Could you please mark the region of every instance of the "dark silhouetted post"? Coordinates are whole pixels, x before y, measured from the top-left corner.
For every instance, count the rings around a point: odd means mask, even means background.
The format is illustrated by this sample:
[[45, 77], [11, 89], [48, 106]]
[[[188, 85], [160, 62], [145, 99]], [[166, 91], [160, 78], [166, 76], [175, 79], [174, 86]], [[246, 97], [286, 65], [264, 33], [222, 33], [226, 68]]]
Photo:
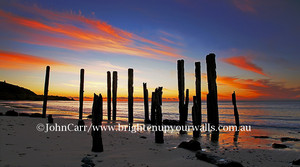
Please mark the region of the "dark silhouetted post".
[[196, 109], [197, 115], [200, 118], [197, 118], [197, 124], [201, 125], [202, 121], [202, 117], [201, 104], [201, 66], [200, 62], [195, 62], [195, 75], [196, 79], [195, 83], [196, 91], [196, 95], [197, 111]]
[[84, 125], [84, 121], [82, 120], [83, 110], [83, 105], [84, 89], [84, 69], [81, 69], [80, 72], [80, 85], [79, 100], [79, 118], [78, 125]]
[[[200, 120], [199, 122], [199, 118], [202, 118], [198, 116], [199, 112], [198, 111], [198, 107], [197, 96], [193, 96], [193, 103], [192, 112], [192, 116], [193, 126], [199, 128], [200, 128], [201, 124], [199, 124]], [[200, 129], [196, 130], [196, 128], [194, 128], [193, 132], [193, 136], [194, 138], [198, 138], [200, 135]]]
[[102, 96], [100, 93], [98, 97], [95, 93], [94, 96], [92, 112], [92, 124], [93, 126], [97, 126], [99, 127], [98, 130], [96, 128], [92, 128], [92, 137], [93, 141], [92, 150], [94, 152], [103, 152], [103, 146], [102, 141], [101, 128], [98, 126], [101, 126], [102, 122], [103, 108], [103, 101]]
[[211, 134], [211, 142], [218, 143], [219, 141], [219, 136], [220, 132], [218, 131], [212, 131]]
[[207, 113], [208, 119], [208, 123], [209, 123], [217, 128], [219, 125], [218, 105], [217, 89], [216, 78], [217, 78], [216, 71], [215, 54], [210, 54], [206, 56], [207, 70], [208, 89], [209, 94], [208, 95], [207, 102], [209, 107]]
[[178, 60], [177, 63], [178, 82], [179, 102], [179, 121], [180, 125], [184, 125], [185, 124], [184, 115], [185, 111], [184, 106], [184, 91], [185, 87], [184, 82], [184, 60]]
[[239, 127], [240, 124], [239, 123], [239, 116], [237, 107], [236, 102], [236, 97], [235, 90], [232, 95], [232, 102], [234, 106], [234, 110], [235, 122], [238, 129]]
[[108, 120], [111, 120], [111, 75], [110, 71], [107, 71], [107, 114]]
[[149, 109], [148, 94], [147, 83], [143, 83], [143, 87], [144, 101], [144, 114], [145, 116], [144, 123], [150, 123], [149, 116]]
[[162, 87], [158, 87], [160, 88], [156, 88], [155, 93], [155, 99], [154, 97], [155, 103], [154, 101], [155, 106], [155, 110], [156, 124], [157, 127], [160, 127], [160, 129], [156, 131], [155, 132], [155, 143], [164, 143], [164, 136], [162, 128], [162, 111], [161, 107], [162, 103]]
[[133, 69], [129, 68], [128, 71], [128, 123], [131, 124], [133, 123], [133, 90], [134, 92], [133, 83]]
[[155, 125], [156, 121], [155, 116], [155, 103], [156, 99], [155, 101], [156, 95], [155, 97], [155, 92], [152, 92], [151, 105], [151, 125]]
[[187, 121], [188, 117], [188, 112], [189, 98], [189, 89], [186, 89], [186, 98], [184, 106], [184, 121]]
[[118, 81], [117, 71], [113, 71], [113, 120], [116, 120], [117, 102], [117, 79]]
[[44, 88], [44, 92], [43, 105], [42, 118], [46, 118], [47, 103], [48, 95], [49, 80], [50, 72], [50, 66], [47, 66], [46, 68], [45, 83]]
[[52, 124], [53, 122], [53, 118], [51, 113], [49, 116], [48, 114], [48, 123]]

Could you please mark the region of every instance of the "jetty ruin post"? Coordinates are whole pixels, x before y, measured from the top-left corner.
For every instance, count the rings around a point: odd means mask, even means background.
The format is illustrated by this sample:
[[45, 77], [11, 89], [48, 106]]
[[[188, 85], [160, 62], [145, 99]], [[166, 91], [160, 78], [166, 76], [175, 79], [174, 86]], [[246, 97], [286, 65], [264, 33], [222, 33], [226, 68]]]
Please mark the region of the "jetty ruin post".
[[80, 72], [80, 84], [79, 99], [79, 118], [78, 125], [84, 125], [84, 121], [82, 120], [83, 110], [83, 105], [84, 89], [84, 69], [81, 69]]
[[179, 103], [179, 121], [180, 125], [184, 125], [185, 123], [184, 117], [185, 113], [184, 104], [184, 86], [185, 88], [184, 81], [184, 60], [178, 60], [177, 63], [177, 68], [178, 84], [178, 91], [179, 95], [178, 93]]
[[155, 94], [155, 99], [154, 97], [155, 103], [154, 101], [155, 107], [155, 113], [156, 121], [156, 125], [158, 128], [157, 132], [156, 130], [155, 133], [155, 143], [164, 143], [164, 136], [162, 126], [162, 111], [161, 107], [162, 103], [162, 87], [158, 87], [157, 89], [156, 87]]
[[195, 62], [195, 74], [196, 82], [195, 80], [196, 94], [196, 98], [197, 108], [196, 113], [197, 111], [197, 117], [200, 117], [198, 118], [197, 119], [197, 124], [201, 125], [202, 121], [201, 100], [201, 66], [200, 62]]
[[116, 120], [117, 102], [117, 79], [118, 81], [117, 71], [113, 71], [113, 120]]
[[108, 120], [111, 120], [111, 75], [110, 71], [107, 71], [107, 114]]
[[210, 53], [212, 54], [210, 54], [206, 56], [207, 72], [208, 87], [207, 104], [208, 107], [207, 110], [208, 123], [215, 126], [217, 128], [219, 125], [218, 103], [217, 90], [216, 77], [217, 79], [216, 70], [215, 54]]
[[239, 121], [239, 116], [237, 107], [236, 102], [236, 97], [235, 90], [232, 95], [232, 102], [234, 106], [234, 113], [235, 119], [235, 123], [237, 127], [238, 129], [240, 124]]
[[133, 85], [133, 69], [129, 68], [128, 71], [128, 123], [131, 124], [133, 123], [133, 94], [134, 90]]
[[148, 123], [150, 122], [149, 117], [149, 109], [148, 94], [147, 83], [143, 83], [143, 87], [144, 103], [144, 117], [145, 115], [144, 123]]
[[151, 125], [155, 125], [156, 121], [155, 116], [155, 92], [152, 92], [151, 105]]
[[[103, 106], [103, 101], [102, 96], [100, 93], [98, 97], [95, 93], [94, 95], [92, 113], [92, 125], [95, 126], [101, 126], [102, 124]], [[92, 146], [92, 151], [95, 152], [103, 152], [103, 146], [102, 139], [101, 128], [96, 129], [92, 128], [92, 141], [93, 139]]]
[[[200, 120], [199, 122], [199, 118], [202, 118], [197, 114], [199, 114], [197, 98], [197, 96], [193, 96], [193, 101], [192, 114], [192, 118], [193, 126], [197, 127], [198, 128], [200, 128], [201, 124], [201, 122], [199, 125]], [[196, 129], [195, 127], [193, 131], [193, 136], [194, 138], [198, 138], [200, 135], [200, 129], [196, 130]]]
[[188, 117], [188, 112], [189, 98], [189, 89], [186, 89], [186, 97], [184, 107], [184, 121], [187, 121]]
[[50, 66], [47, 66], [46, 69], [45, 81], [44, 90], [43, 104], [42, 117], [42, 118], [46, 118], [47, 103], [48, 95], [49, 82], [50, 70]]

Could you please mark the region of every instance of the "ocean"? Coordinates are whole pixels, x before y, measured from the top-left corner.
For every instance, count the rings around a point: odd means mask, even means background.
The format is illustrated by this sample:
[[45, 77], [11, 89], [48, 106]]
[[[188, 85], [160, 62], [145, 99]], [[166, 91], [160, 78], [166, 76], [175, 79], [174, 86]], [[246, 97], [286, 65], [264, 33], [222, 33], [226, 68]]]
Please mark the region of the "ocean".
[[[295, 131], [300, 131], [300, 101], [241, 101], [237, 103], [241, 125], [250, 125], [254, 127], [284, 129]], [[47, 107], [47, 114], [51, 114], [55, 117], [74, 119], [78, 118], [79, 101], [53, 101], [49, 100]], [[15, 109], [20, 112], [24, 112], [29, 113], [42, 111], [42, 101], [0, 101], [0, 105]], [[219, 114], [220, 124], [227, 125], [234, 125], [233, 106], [231, 102], [219, 102]], [[162, 107], [163, 119], [170, 119], [177, 120], [179, 119], [178, 106], [178, 102], [163, 102]], [[144, 106], [143, 102], [134, 102], [134, 122], [143, 122], [144, 116]], [[127, 120], [128, 113], [126, 101], [121, 101], [117, 103], [117, 119], [123, 120]], [[92, 101], [84, 101], [84, 118], [91, 114], [92, 106]], [[202, 102], [202, 122], [206, 123], [206, 103]], [[107, 105], [105, 101], [103, 105], [104, 115], [104, 119], [107, 119]], [[190, 102], [189, 107], [188, 123], [192, 121], [191, 113], [192, 105]], [[151, 107], [151, 102], [149, 102], [149, 111]]]

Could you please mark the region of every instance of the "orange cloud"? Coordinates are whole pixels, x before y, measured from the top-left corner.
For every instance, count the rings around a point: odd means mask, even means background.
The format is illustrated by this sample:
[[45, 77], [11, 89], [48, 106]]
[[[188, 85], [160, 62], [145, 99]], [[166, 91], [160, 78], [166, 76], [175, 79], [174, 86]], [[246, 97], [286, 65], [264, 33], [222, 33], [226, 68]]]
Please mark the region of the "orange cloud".
[[125, 31], [112, 26], [100, 20], [83, 17], [81, 14], [75, 14], [73, 13], [52, 11], [34, 6], [28, 6], [16, 4], [14, 6], [30, 15], [35, 17], [25, 17], [10, 13], [0, 10], [0, 18], [4, 24], [2, 27], [6, 28], [7, 31], [11, 31], [18, 35], [14, 40], [21, 42], [39, 45], [63, 48], [73, 50], [89, 50], [127, 55], [169, 61], [175, 61], [180, 58], [186, 58], [178, 53], [178, 50], [170, 47]]
[[[300, 87], [294, 88], [285, 88], [284, 83], [276, 82], [272, 81], [268, 79], [261, 79], [257, 80], [249, 79], [240, 79], [235, 77], [223, 76], [218, 76], [217, 81], [217, 82], [225, 85], [230, 86], [236, 89], [241, 89], [248, 90], [248, 92], [245, 92], [241, 95], [246, 99], [253, 99], [260, 100], [258, 99], [267, 100], [291, 100], [299, 99], [300, 91]], [[222, 88], [217, 90], [222, 91]]]
[[237, 67], [241, 69], [254, 72], [262, 75], [267, 76], [263, 71], [264, 70], [253, 63], [252, 64], [251, 59], [250, 57], [242, 56], [233, 56], [235, 57], [223, 58], [221, 59], [222, 61]]
[[31, 69], [34, 67], [43, 67], [49, 65], [64, 65], [66, 64], [57, 61], [45, 58], [30, 55], [14, 52], [10, 52], [2, 50], [0, 50], [0, 62], [1, 60], [0, 67], [2, 69]]

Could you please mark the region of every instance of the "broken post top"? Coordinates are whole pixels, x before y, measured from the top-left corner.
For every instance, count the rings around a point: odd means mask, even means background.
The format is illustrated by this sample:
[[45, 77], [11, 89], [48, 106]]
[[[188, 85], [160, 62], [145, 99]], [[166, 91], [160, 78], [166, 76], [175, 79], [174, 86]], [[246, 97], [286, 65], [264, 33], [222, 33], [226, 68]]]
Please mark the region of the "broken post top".
[[211, 65], [212, 67], [216, 68], [215, 58], [215, 54], [211, 53], [210, 54], [206, 56], [206, 63]]
[[236, 99], [235, 90], [232, 94], [232, 102], [234, 106], [236, 103]]
[[128, 69], [128, 74], [129, 78], [128, 78], [131, 82], [131, 79], [133, 83], [133, 69], [131, 68]]
[[185, 60], [181, 59], [176, 61], [179, 63], [180, 62], [185, 62], [183, 61]]
[[197, 96], [193, 96], [193, 102], [196, 106], [197, 102]]
[[158, 93], [160, 94], [158, 94], [160, 98], [158, 99], [157, 99], [160, 105], [162, 105], [162, 97], [161, 99], [162, 95], [163, 92], [162, 91], [163, 87], [159, 87], [155, 89], [155, 92]]

